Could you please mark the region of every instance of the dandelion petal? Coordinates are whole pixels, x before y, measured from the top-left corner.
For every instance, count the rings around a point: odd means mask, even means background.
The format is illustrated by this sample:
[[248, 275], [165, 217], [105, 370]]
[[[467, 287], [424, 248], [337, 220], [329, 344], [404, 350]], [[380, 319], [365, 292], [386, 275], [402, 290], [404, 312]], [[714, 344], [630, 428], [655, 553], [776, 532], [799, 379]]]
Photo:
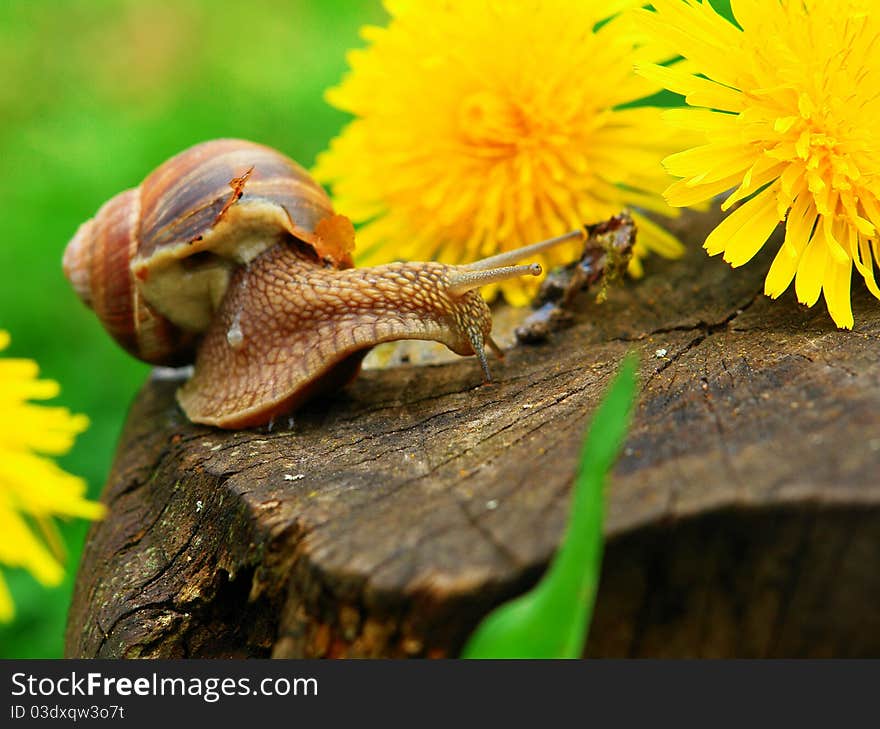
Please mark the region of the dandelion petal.
[[851, 304], [850, 290], [852, 274], [852, 265], [851, 261], [840, 262], [835, 259], [829, 265], [824, 277], [823, 292], [829, 313], [837, 326], [846, 329], [852, 329], [854, 322]]
[[818, 299], [822, 289], [823, 280], [829, 253], [822, 227], [818, 226], [814, 235], [801, 257], [796, 274], [795, 284], [797, 297], [799, 302], [808, 306], [814, 305]]
[[712, 256], [724, 251], [724, 259], [734, 267], [742, 265], [751, 259], [762, 246], [779, 222], [775, 199], [775, 192], [769, 187], [744, 204], [721, 222], [707, 238], [704, 247]]

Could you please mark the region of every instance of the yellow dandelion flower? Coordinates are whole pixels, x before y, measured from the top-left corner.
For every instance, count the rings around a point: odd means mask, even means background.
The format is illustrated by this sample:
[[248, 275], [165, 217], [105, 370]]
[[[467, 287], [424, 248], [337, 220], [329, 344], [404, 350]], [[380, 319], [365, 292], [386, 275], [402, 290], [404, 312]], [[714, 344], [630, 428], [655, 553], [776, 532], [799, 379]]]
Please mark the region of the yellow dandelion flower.
[[[58, 584], [63, 577], [63, 568], [56, 555], [59, 545], [52, 516], [70, 516], [91, 519], [100, 518], [104, 512], [103, 505], [85, 499], [86, 482], [60, 469], [48, 456], [65, 454], [70, 448], [76, 436], [88, 426], [86, 416], [71, 414], [66, 408], [38, 406], [28, 402], [56, 397], [60, 389], [54, 381], [36, 379], [39, 367], [30, 359], [0, 359], [0, 564], [27, 569], [40, 583], [48, 586]], [[0, 621], [9, 621], [14, 615], [13, 599], [0, 573]], [[9, 334], [0, 330], [0, 351], [9, 345]], [[44, 539], [37, 538], [33, 525], [43, 533]]]
[[735, 267], [748, 262], [763, 245], [781, 220], [786, 219], [785, 237], [765, 280], [765, 293], [776, 299], [794, 280], [797, 300], [811, 307], [823, 293], [829, 313], [839, 328], [853, 328], [850, 288], [853, 263], [873, 295], [880, 298], [872, 267], [880, 257], [876, 228], [880, 227], [880, 14], [868, 10], [874, 0], [733, 0], [732, 6], [739, 28], [718, 15], [707, 1], [654, 0], [655, 13], [641, 10], [640, 17], [649, 32], [686, 59], [681, 67], [642, 66], [639, 70], [648, 78], [684, 95], [692, 108], [668, 111], [666, 117], [675, 126], [704, 134], [704, 143], [663, 160], [668, 172], [681, 179], [670, 186], [665, 195], [672, 205], [690, 205], [733, 189], [722, 208], [746, 200], [709, 235], [704, 246], [711, 256], [723, 252], [725, 260]]
[[[656, 52], [640, 45], [632, 22], [616, 13], [639, 4], [641, 0], [521, 0], [451, 0], [444, 2], [385, 0], [391, 19], [387, 28], [366, 27], [361, 32], [369, 47], [349, 53], [350, 71], [339, 86], [327, 92], [328, 102], [356, 116], [317, 161], [315, 177], [332, 185], [338, 209], [363, 225], [359, 232], [360, 263], [373, 264], [400, 258], [466, 262], [556, 235], [634, 206], [640, 229], [637, 257], [651, 249], [671, 258], [681, 254], [681, 243], [639, 212], [675, 215], [660, 194], [665, 186], [660, 160], [676, 148], [671, 130], [662, 123], [659, 108], [627, 106], [661, 89], [633, 72], [633, 60], [661, 60]], [[525, 304], [538, 281], [530, 277], [500, 284], [508, 301]], [[538, 257], [547, 266], [571, 259], [579, 245], [574, 243]], [[630, 270], [637, 275], [641, 270], [638, 258]]]

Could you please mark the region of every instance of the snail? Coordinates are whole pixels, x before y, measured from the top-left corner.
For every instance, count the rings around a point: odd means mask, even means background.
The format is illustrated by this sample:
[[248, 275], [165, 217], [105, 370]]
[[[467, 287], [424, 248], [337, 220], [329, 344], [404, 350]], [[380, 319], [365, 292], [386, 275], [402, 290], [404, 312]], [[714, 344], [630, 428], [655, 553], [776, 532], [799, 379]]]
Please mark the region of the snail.
[[178, 389], [177, 400], [190, 421], [226, 428], [241, 428], [265, 424], [316, 395], [342, 386], [358, 374], [363, 356], [374, 345], [396, 339], [426, 339], [440, 342], [459, 355], [477, 355], [487, 382], [490, 378], [485, 348], [502, 355], [491, 337], [491, 312], [477, 289], [486, 284], [542, 272], [539, 264], [511, 265], [556, 244], [586, 236], [583, 229], [466, 265], [425, 262], [392, 263], [368, 268], [353, 268], [354, 229], [347, 217], [335, 214], [326, 193], [301, 166], [274, 149], [244, 140], [223, 139], [196, 144], [162, 164], [137, 187], [116, 195], [78, 229], [64, 252], [64, 272], [81, 300], [92, 309], [112, 337], [131, 354], [148, 363], [173, 366], [194, 362], [192, 377]]

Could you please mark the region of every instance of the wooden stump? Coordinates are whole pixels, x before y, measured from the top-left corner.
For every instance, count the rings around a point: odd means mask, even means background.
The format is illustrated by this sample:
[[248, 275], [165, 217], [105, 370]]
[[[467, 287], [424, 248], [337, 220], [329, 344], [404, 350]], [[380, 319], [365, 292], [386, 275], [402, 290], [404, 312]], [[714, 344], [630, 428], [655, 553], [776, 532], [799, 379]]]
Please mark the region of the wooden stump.
[[553, 553], [567, 518], [571, 482], [588, 417], [627, 349], [641, 355], [641, 394], [631, 434], [610, 483], [604, 570], [587, 655], [601, 656], [877, 656], [880, 652], [880, 305], [854, 280], [855, 331], [837, 331], [821, 304], [810, 311], [797, 305], [791, 292], [775, 303], [761, 294], [767, 254], [737, 272], [699, 249], [714, 216], [690, 215], [679, 225], [690, 251], [682, 261], [650, 260], [646, 278], [615, 289], [601, 306], [587, 293], [577, 300], [574, 325], [542, 345], [517, 347], [493, 370], [497, 383], [482, 388], [479, 367], [472, 359], [428, 367], [405, 366], [365, 373], [351, 386], [297, 414], [293, 430], [226, 432], [190, 425], [173, 402], [176, 381], [154, 378], [146, 384], [132, 408], [103, 497], [112, 510], [107, 520], [92, 527], [77, 582], [67, 633], [66, 654], [73, 657], [455, 656], [471, 630], [492, 607], [533, 585]]

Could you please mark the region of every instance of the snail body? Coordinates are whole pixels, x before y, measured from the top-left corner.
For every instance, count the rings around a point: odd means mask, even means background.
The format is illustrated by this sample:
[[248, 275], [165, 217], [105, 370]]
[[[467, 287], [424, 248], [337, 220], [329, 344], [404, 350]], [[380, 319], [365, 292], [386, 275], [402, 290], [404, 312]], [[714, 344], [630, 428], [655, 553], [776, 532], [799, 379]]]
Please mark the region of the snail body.
[[178, 365], [194, 362], [193, 377], [178, 390], [178, 401], [191, 421], [232, 429], [264, 424], [322, 392], [340, 387], [357, 375], [363, 355], [375, 344], [398, 339], [428, 339], [441, 342], [459, 355], [477, 355], [488, 380], [485, 345], [499, 352], [490, 337], [492, 315], [477, 289], [484, 284], [541, 271], [539, 265], [514, 266], [508, 264], [565, 240], [583, 236], [581, 231], [463, 266], [426, 262], [395, 263], [367, 268], [353, 268], [354, 231], [349, 219], [334, 213], [328, 196], [303, 168], [273, 149], [241, 140], [217, 140], [196, 145], [165, 162], [136, 187], [114, 197], [78, 230], [64, 253], [64, 270], [74, 289], [119, 344], [136, 357], [153, 364]]

